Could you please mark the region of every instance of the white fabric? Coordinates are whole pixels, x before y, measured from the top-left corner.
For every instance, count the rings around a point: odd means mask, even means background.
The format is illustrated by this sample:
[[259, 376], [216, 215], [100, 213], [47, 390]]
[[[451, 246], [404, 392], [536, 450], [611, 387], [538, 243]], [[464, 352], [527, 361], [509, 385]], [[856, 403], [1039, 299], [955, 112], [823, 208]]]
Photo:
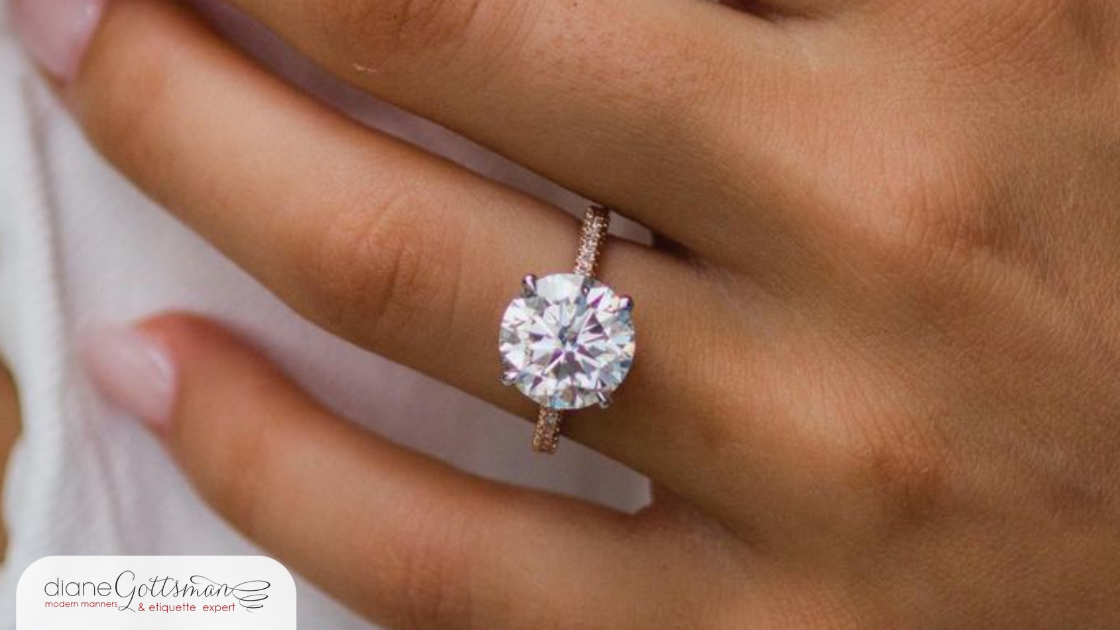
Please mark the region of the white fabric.
[[[627, 510], [646, 502], [648, 490], [642, 478], [569, 442], [554, 459], [530, 454], [530, 426], [489, 406], [344, 343], [300, 319], [227, 260], [145, 198], [92, 151], [23, 56], [6, 22], [0, 24], [0, 349], [16, 376], [23, 405], [23, 433], [8, 471], [3, 508], [12, 539], [7, 563], [0, 571], [0, 628], [13, 628], [15, 584], [24, 567], [44, 555], [119, 554], [251, 554], [259, 552], [211, 513], [193, 494], [156, 442], [142, 428], [99, 400], [75, 359], [75, 344], [82, 330], [96, 323], [119, 323], [168, 309], [185, 309], [217, 317], [262, 344], [322, 400], [369, 427], [483, 475], [579, 495]], [[333, 83], [251, 29], [243, 38], [291, 71], [293, 77], [363, 119], [406, 136], [490, 174], [576, 210], [581, 201], [431, 125], [410, 118]], [[350, 629], [369, 626], [300, 580], [299, 620], [302, 627]]]

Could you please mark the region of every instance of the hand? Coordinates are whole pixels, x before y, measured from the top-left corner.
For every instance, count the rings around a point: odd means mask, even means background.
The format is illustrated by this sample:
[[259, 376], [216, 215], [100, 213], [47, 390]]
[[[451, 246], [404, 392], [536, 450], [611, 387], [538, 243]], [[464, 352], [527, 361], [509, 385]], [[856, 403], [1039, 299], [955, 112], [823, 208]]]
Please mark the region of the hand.
[[[659, 488], [653, 506], [633, 516], [469, 476], [365, 433], [313, 403], [257, 354], [212, 325], [183, 316], [156, 318], [127, 340], [165, 369], [106, 388], [149, 420], [208, 502], [262, 546], [369, 618], [400, 628], [797, 628], [1103, 628], [1120, 626], [1120, 43], [1120, 4], [1096, 0], [778, 0], [735, 8], [689, 0], [542, 1], [232, 0], [334, 72], [381, 97], [435, 120], [647, 225], [661, 236], [656, 248], [614, 241], [600, 275], [636, 298], [641, 340], [636, 366], [612, 410], [571, 415], [568, 435], [650, 476]], [[577, 228], [566, 214], [386, 136], [359, 127], [256, 68], [169, 0], [118, 0], [110, 5], [81, 69], [59, 88], [95, 145], [128, 176], [307, 317], [340, 336], [529, 418], [534, 407], [498, 383], [495, 343], [497, 324], [523, 273], [568, 270]]]

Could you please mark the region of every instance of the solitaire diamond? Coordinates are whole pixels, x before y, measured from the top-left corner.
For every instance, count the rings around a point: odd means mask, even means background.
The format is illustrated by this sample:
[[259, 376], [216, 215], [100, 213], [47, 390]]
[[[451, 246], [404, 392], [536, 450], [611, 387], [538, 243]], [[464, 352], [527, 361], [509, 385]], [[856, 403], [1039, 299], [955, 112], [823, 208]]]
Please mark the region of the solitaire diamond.
[[596, 405], [609, 406], [611, 394], [625, 379], [631, 367], [635, 350], [635, 333], [631, 316], [632, 303], [628, 297], [618, 295], [606, 285], [588, 276], [576, 274], [556, 274], [538, 278], [530, 276], [525, 279], [523, 295], [511, 302], [502, 320], [499, 345], [504, 371], [502, 380], [515, 386], [529, 398], [551, 410], [574, 410]]

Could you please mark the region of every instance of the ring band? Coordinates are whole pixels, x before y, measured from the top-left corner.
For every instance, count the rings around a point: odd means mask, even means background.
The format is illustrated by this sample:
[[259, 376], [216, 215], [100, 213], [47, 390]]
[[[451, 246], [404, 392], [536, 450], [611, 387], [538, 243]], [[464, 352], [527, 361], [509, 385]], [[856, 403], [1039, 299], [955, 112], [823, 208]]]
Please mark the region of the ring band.
[[594, 277], [610, 223], [610, 209], [600, 205], [593, 205], [587, 209], [583, 222], [574, 273], [537, 277], [529, 274], [522, 281], [522, 295], [511, 302], [503, 317], [499, 340], [499, 350], [503, 365], [502, 383], [514, 386], [540, 406], [532, 443], [534, 451], [551, 454], [558, 448], [565, 412], [595, 405], [605, 408], [612, 404], [612, 395], [629, 373], [635, 350], [635, 334], [632, 319], [633, 299], [619, 295]]
[[547, 454], [555, 453], [558, 447], [561, 431], [561, 425], [564, 413], [541, 405], [533, 437], [532, 447], [534, 451]]
[[578, 276], [593, 277], [597, 268], [602, 248], [605, 242], [610, 223], [610, 209], [600, 205], [591, 205], [586, 211], [583, 221], [578, 253], [574, 271]]

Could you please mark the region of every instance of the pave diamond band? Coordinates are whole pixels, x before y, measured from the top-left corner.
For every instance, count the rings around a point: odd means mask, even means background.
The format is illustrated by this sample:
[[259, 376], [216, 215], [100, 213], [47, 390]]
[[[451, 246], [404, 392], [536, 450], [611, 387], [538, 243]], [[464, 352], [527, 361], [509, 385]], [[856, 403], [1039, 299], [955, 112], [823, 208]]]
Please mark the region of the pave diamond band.
[[522, 284], [522, 294], [511, 302], [503, 317], [499, 339], [499, 352], [503, 363], [502, 383], [515, 387], [541, 406], [532, 447], [539, 452], [553, 453], [558, 445], [564, 412], [597, 405], [609, 407], [613, 393], [626, 377], [634, 360], [635, 334], [631, 314], [634, 302], [628, 297], [619, 295], [594, 276], [610, 222], [610, 210], [596, 204], [588, 209], [584, 218], [574, 273], [524, 277]]
[[548, 454], [554, 453], [558, 448], [563, 412], [542, 406], [539, 412], [533, 439], [532, 447], [535, 451]]
[[610, 223], [610, 211], [603, 206], [593, 205], [587, 209], [582, 226], [579, 248], [574, 272], [580, 276], [593, 277], [596, 270], [601, 249], [606, 238]]

